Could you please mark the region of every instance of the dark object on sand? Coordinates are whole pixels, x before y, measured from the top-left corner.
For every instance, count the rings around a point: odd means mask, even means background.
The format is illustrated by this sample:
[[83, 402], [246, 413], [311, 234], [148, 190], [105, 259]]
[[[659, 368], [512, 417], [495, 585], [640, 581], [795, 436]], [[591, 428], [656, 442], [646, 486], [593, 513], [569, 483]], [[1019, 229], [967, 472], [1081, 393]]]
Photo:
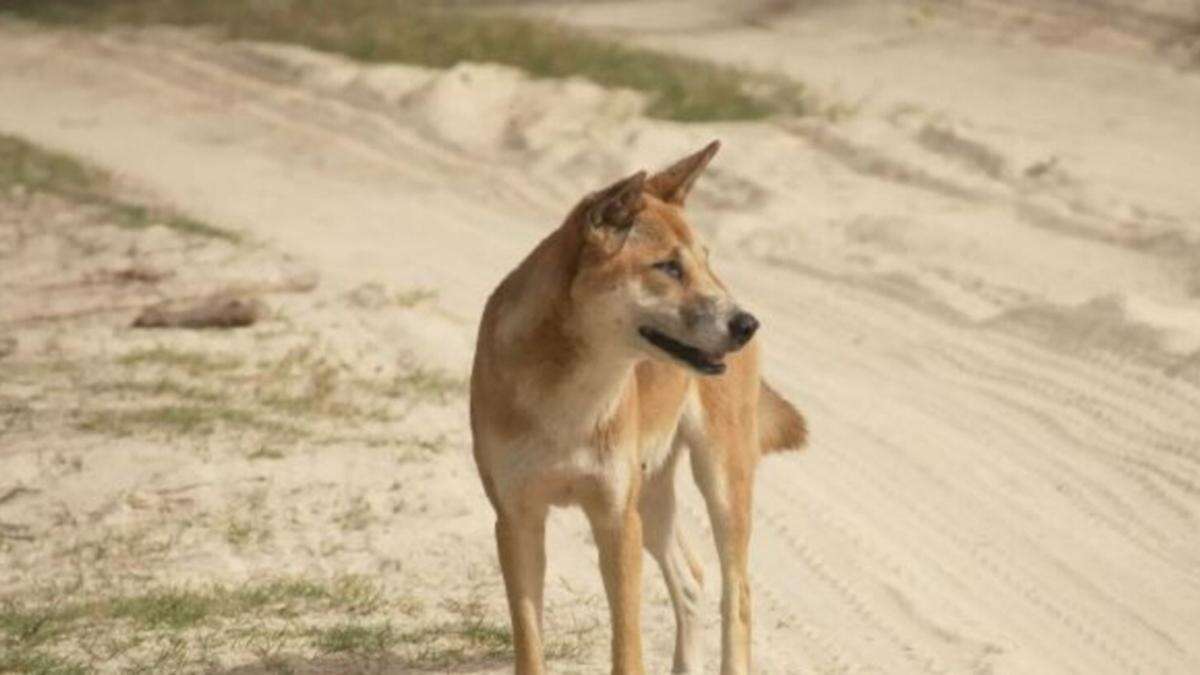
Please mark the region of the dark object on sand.
[[135, 320], [132, 325], [136, 328], [232, 328], [252, 325], [262, 316], [264, 309], [262, 303], [256, 300], [219, 295], [174, 308], [170, 308], [161, 304], [146, 308]]

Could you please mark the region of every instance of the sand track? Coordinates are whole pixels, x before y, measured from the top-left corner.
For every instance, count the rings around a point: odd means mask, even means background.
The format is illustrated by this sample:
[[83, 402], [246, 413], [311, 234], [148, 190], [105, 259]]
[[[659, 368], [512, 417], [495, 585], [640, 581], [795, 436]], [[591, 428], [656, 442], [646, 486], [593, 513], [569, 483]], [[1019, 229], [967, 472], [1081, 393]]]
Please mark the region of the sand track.
[[[462, 331], [438, 353], [443, 362], [465, 373], [476, 315], [487, 292], [581, 192], [642, 164], [654, 165], [714, 135], [728, 148], [698, 198], [697, 220], [722, 251], [718, 270], [765, 319], [769, 379], [810, 413], [815, 441], [804, 456], [772, 458], [760, 476], [752, 569], [757, 596], [756, 653], [762, 672], [1194, 672], [1200, 668], [1200, 369], [1195, 340], [1198, 203], [1179, 208], [1179, 193], [1144, 206], [1143, 230], [1129, 236], [1120, 226], [1138, 204], [1128, 197], [1109, 198], [1096, 163], [1047, 183], [1020, 178], [1030, 159], [1048, 157], [1026, 138], [1016, 153], [995, 130], [958, 116], [946, 128], [869, 112], [842, 126], [723, 125], [684, 127], [645, 120], [582, 86], [530, 83], [493, 68], [466, 67], [446, 74], [396, 67], [386, 72], [304, 52], [252, 45], [218, 46], [194, 35], [168, 31], [91, 35], [3, 25], [0, 32], [0, 130], [88, 156], [188, 211], [275, 242], [317, 268], [335, 289], [378, 280], [438, 288]], [[552, 528], [551, 577], [591, 593], [599, 588], [582, 520], [571, 515]], [[476, 92], [464, 116], [508, 116], [493, 135], [457, 130], [440, 119], [445, 92]], [[646, 617], [652, 663], [665, 668], [672, 629], [660, 603]], [[702, 509], [689, 489], [685, 506], [696, 537], [707, 537]], [[482, 534], [491, 528], [482, 493], [467, 495]], [[716, 595], [708, 582], [709, 631], [716, 635]], [[1164, 235], [1188, 245], [1157, 249], [1144, 239]], [[1031, 209], [1062, 216], [1058, 228], [1026, 215]], [[562, 120], [580, 114], [592, 122], [573, 128]], [[464, 449], [448, 461], [470, 467]], [[1087, 304], [1113, 298], [1110, 311]], [[490, 541], [463, 541], [486, 552]]]

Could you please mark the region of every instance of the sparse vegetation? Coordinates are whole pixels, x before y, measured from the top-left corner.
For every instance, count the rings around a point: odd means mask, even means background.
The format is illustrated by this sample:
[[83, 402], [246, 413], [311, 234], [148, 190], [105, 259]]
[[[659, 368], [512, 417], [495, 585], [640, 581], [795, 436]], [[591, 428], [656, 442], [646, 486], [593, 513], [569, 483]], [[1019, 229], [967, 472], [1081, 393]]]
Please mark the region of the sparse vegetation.
[[[153, 646], [148, 661], [162, 660], [160, 672], [177, 670], [180, 666], [206, 660], [205, 652], [221, 643], [247, 642], [267, 638], [300, 644], [307, 635], [320, 633], [322, 629], [299, 626], [271, 630], [265, 626], [303, 616], [317, 624], [331, 616], [350, 617], [396, 613], [401, 617], [411, 617], [420, 607], [405, 597], [390, 598], [377, 586], [359, 577], [341, 577], [325, 581], [297, 578], [283, 578], [235, 587], [225, 586], [158, 588], [139, 595], [101, 597], [65, 602], [61, 593], [50, 589], [27, 601], [10, 599], [0, 603], [0, 672], [59, 673], [84, 673], [92, 670], [55, 652], [53, 647], [80, 646], [93, 640], [98, 631], [124, 636], [112, 639], [109, 651], [131, 649], [144, 643]], [[354, 639], [352, 633], [342, 639]]]
[[[479, 589], [471, 589], [464, 598], [445, 602], [439, 611], [430, 613], [410, 597], [391, 594], [361, 577], [348, 576], [327, 580], [284, 578], [232, 587], [223, 586], [155, 588], [141, 594], [65, 601], [61, 592], [49, 588], [27, 601], [0, 601], [0, 643], [5, 649], [0, 659], [1, 672], [62, 673], [91, 672], [91, 666], [67, 658], [86, 644], [93, 645], [83, 651], [96, 657], [125, 655], [133, 666], [155, 664], [160, 672], [172, 672], [211, 662], [214, 649], [248, 646], [262, 661], [285, 667], [280, 653], [340, 655], [362, 659], [380, 659], [401, 668], [443, 668], [509, 656], [513, 639], [502, 614], [491, 612], [480, 600]], [[596, 637], [595, 625], [548, 644], [549, 658], [573, 658]], [[113, 634], [100, 649], [94, 644], [99, 633]]]
[[[433, 669], [450, 667], [459, 663], [508, 657], [512, 651], [513, 638], [507, 620], [488, 611], [480, 599], [479, 589], [471, 589], [464, 598], [446, 600], [442, 607], [448, 618], [402, 633], [400, 642], [409, 645], [412, 652], [408, 660], [408, 666]], [[584, 628], [570, 631], [565, 635], [551, 635], [545, 647], [546, 658], [554, 660], [577, 658], [602, 631], [597, 623]]]
[[398, 374], [385, 383], [367, 382], [364, 386], [390, 398], [417, 397], [426, 400], [444, 402], [453, 396], [465, 393], [466, 382], [439, 369], [429, 368], [410, 362], [403, 366]]
[[403, 308], [411, 308], [427, 302], [431, 302], [439, 296], [437, 290], [426, 288], [414, 288], [395, 292], [393, 296], [393, 300], [396, 305]]
[[162, 346], [157, 346], [153, 348], [134, 350], [118, 358], [117, 363], [121, 365], [132, 366], [146, 365], [161, 366], [180, 370], [191, 376], [202, 376], [236, 369], [242, 365], [244, 359], [230, 355], [216, 355], [198, 351], [174, 349]]
[[473, 12], [460, 6], [449, 8], [411, 0], [280, 0], [272, 3], [259, 0], [128, 0], [108, 3], [61, 0], [12, 0], [7, 4], [22, 16], [53, 22], [80, 22], [96, 26], [164, 24], [217, 26], [228, 38], [298, 43], [368, 61], [396, 61], [444, 68], [465, 61], [495, 62], [518, 67], [538, 77], [584, 77], [602, 85], [636, 89], [650, 95], [648, 115], [680, 121], [757, 119], [776, 114], [809, 114], [817, 110], [802, 84], [786, 78], [717, 65], [704, 61], [622, 44], [548, 21]]
[[282, 459], [286, 456], [284, 452], [276, 448], [264, 445], [245, 456], [250, 460], [277, 460]]
[[344, 510], [334, 516], [334, 521], [341, 529], [349, 531], [363, 531], [377, 519], [370, 503], [360, 495], [353, 498]]
[[13, 650], [0, 653], [0, 672], [7, 673], [34, 673], [38, 675], [82, 675], [90, 671], [85, 666], [36, 650]]
[[104, 409], [89, 411], [77, 425], [80, 430], [122, 436], [128, 436], [140, 431], [158, 431], [172, 435], [188, 434], [211, 435], [223, 427], [250, 429], [290, 436], [303, 436], [304, 432], [294, 425], [264, 418], [244, 409], [220, 405], [154, 405], [146, 407], [129, 409]]
[[217, 601], [221, 599], [221, 593], [207, 593], [195, 591], [167, 589], [140, 596], [113, 599], [96, 610], [102, 615], [116, 619], [128, 619], [147, 629], [163, 628], [176, 629], [188, 628], [207, 618], [214, 611]]
[[346, 300], [353, 306], [364, 309], [379, 309], [387, 307], [395, 307], [409, 309], [434, 301], [438, 296], [438, 292], [434, 289], [421, 287], [399, 290], [390, 290], [380, 283], [374, 282], [358, 286], [350, 291], [345, 296]]
[[239, 549], [252, 544], [263, 544], [271, 538], [271, 531], [253, 519], [232, 516], [226, 521], [225, 532], [225, 539], [232, 546]]
[[15, 191], [23, 191], [27, 193], [49, 193], [72, 197], [89, 197], [108, 185], [108, 176], [97, 169], [87, 166], [70, 156], [45, 150], [18, 138], [0, 134], [0, 187], [6, 193], [11, 194]]
[[314, 640], [314, 646], [323, 653], [347, 653], [359, 655], [370, 655], [388, 651], [398, 643], [399, 637], [393, 629], [390, 623], [385, 622], [377, 625], [366, 625], [354, 623], [343, 623], [327, 628], [316, 630]]
[[235, 241], [240, 238], [234, 233], [215, 227], [167, 209], [153, 208], [129, 202], [115, 196], [111, 177], [106, 173], [68, 156], [43, 149], [16, 137], [0, 134], [0, 194], [9, 195], [48, 194], [100, 210], [105, 222], [127, 229], [144, 229], [153, 225], [160, 225], [186, 235]]
[[[466, 390], [462, 379], [405, 359], [392, 374], [369, 378], [345, 376], [348, 367], [324, 355], [313, 342], [294, 347], [280, 355], [249, 364], [243, 358], [225, 353], [157, 346], [132, 350], [113, 360], [118, 369], [79, 365], [56, 367], [89, 392], [122, 394], [121, 406], [87, 406], [78, 411], [74, 425], [82, 431], [120, 436], [155, 432], [173, 436], [210, 436], [224, 429], [257, 432], [263, 444], [310, 436], [322, 420], [384, 423], [402, 416], [413, 404], [444, 404]], [[409, 439], [395, 439], [393, 444], [426, 453], [442, 442], [436, 439], [414, 443]], [[283, 457], [276, 450], [248, 456], [255, 459]], [[374, 436], [360, 434], [367, 445], [375, 445]], [[152, 378], [144, 379], [146, 370], [154, 371]], [[336, 435], [343, 440], [353, 440], [354, 436]]]
[[[377, 660], [381, 667], [462, 667], [512, 650], [502, 613], [479, 605], [467, 619], [427, 598], [422, 581], [398, 559], [387, 558], [389, 590], [359, 577], [209, 584], [180, 581], [172, 565], [213, 553], [243, 560], [237, 570], [276, 569], [271, 559], [285, 550], [340, 565], [387, 522], [389, 527], [424, 501], [402, 472], [364, 483], [361, 470], [343, 491], [337, 478], [294, 471], [313, 455], [323, 462], [347, 449], [371, 470], [426, 458], [457, 444], [431, 407], [448, 404], [465, 390], [461, 378], [407, 358], [384, 360], [314, 323], [302, 325], [279, 313], [267, 326], [240, 333], [127, 330], [91, 315], [18, 326], [0, 361], [0, 434], [26, 447], [42, 447], [45, 437], [57, 440], [36, 474], [20, 472], [16, 484], [0, 480], [7, 517], [0, 525], [0, 565], [11, 572], [0, 594], [0, 672], [52, 674], [214, 672], [245, 665], [281, 673], [308, 659], [337, 664]], [[45, 285], [96, 294], [152, 289], [162, 279], [114, 278], [94, 269], [140, 257], [140, 235], [113, 229], [160, 221], [170, 215], [116, 201], [107, 176], [71, 159], [14, 140], [0, 151], [0, 206], [11, 211], [53, 251], [59, 237], [72, 238], [63, 255], [97, 260]], [[241, 255], [244, 248], [187, 239], [198, 233], [182, 216], [174, 220], [175, 240], [155, 241], [171, 254], [215, 264], [209, 253]], [[408, 311], [436, 298], [429, 289], [396, 290], [380, 286], [383, 302], [369, 318], [386, 322], [387, 312]], [[96, 486], [97, 501], [85, 507], [59, 498], [68, 485]], [[77, 246], [74, 238], [122, 242], [107, 248]], [[334, 305], [332, 310], [366, 316], [365, 307]], [[202, 572], [218, 578], [226, 570], [217, 565]], [[302, 296], [286, 309], [311, 306]], [[411, 414], [422, 426], [398, 425]], [[41, 230], [53, 218], [59, 230]]]

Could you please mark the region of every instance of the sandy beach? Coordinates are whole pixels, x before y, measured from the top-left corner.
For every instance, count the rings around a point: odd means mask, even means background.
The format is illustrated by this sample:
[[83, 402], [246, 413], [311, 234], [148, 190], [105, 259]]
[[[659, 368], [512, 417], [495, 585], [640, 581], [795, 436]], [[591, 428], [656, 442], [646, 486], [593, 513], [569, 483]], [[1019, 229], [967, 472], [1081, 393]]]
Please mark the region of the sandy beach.
[[[468, 63], [447, 70], [361, 63], [292, 45], [215, 41], [204, 32], [165, 28], [87, 32], [0, 21], [0, 130], [104, 166], [124, 187], [256, 241], [253, 255], [204, 247], [203, 267], [237, 280], [241, 269], [270, 270], [271, 279], [320, 278], [315, 291], [269, 299], [297, 331], [279, 338], [279, 322], [224, 336], [173, 333], [129, 335], [124, 316], [95, 318], [76, 331], [51, 322], [8, 325], [19, 346], [5, 361], [33, 359], [52, 340], [91, 354], [126, 354], [163, 346], [283, 358], [300, 344], [347, 366], [346, 381], [391, 377], [413, 362], [454, 382], [468, 375], [478, 314], [489, 291], [584, 193], [639, 168], [654, 168], [717, 137], [724, 147], [689, 204], [693, 224], [713, 242], [715, 269], [762, 320], [766, 375], [808, 416], [813, 438], [805, 453], [768, 458], [758, 478], [751, 568], [755, 597], [755, 659], [760, 673], [1186, 673], [1200, 671], [1200, 69], [1184, 42], [1162, 43], [1179, 3], [1143, 3], [1141, 18], [1060, 37], [1090, 15], [1036, 12], [1025, 4], [799, 3], [751, 17], [707, 3], [651, 2], [536, 6], [524, 9], [655, 48], [786, 73], [808, 84], [837, 114], [770, 121], [681, 124], [647, 118], [644, 96], [575, 79], [538, 81], [506, 66]], [[278, 461], [250, 461], [241, 435], [176, 453], [174, 441], [134, 434], [117, 440], [63, 427], [9, 428], [0, 435], [0, 487], [30, 490], [0, 506], [0, 519], [51, 534], [0, 548], [0, 592], [71, 573], [96, 584], [94, 563], [62, 557], [63, 543], [95, 529], [169, 531], [179, 520], [259, 501], [275, 534], [259, 546], [182, 533], [144, 565], [106, 569], [111, 579], [238, 583], [273, 574], [365, 574], [445, 612], [444, 597], [465, 595], [503, 625], [504, 603], [491, 535], [492, 513], [474, 475], [463, 393], [449, 384], [443, 397], [395, 405], [394, 416], [361, 423], [371, 438], [439, 439], [437, 452], [377, 451], [363, 434], [322, 445], [305, 436], [287, 442]], [[606, 671], [607, 611], [585, 520], [566, 510], [551, 517], [548, 588], [550, 633], [570, 642], [554, 672]], [[669, 671], [674, 628], [662, 581], [647, 565], [645, 631], [649, 672]], [[702, 504], [683, 470], [686, 525], [712, 572], [715, 560]], [[716, 667], [719, 624], [714, 572], [706, 589], [707, 665]], [[209, 669], [254, 672], [251, 652], [231, 652]], [[5, 276], [2, 316], [19, 306], [21, 276]], [[453, 672], [508, 673], [504, 659], [488, 657]], [[343, 666], [305, 657], [293, 663], [296, 672], [342, 672]], [[0, 388], [8, 399], [30, 395], [30, 379], [10, 378]], [[356, 511], [371, 516], [351, 527], [335, 516]], [[428, 300], [395, 302], [413, 289], [428, 289]], [[190, 485], [183, 505], [161, 491]]]

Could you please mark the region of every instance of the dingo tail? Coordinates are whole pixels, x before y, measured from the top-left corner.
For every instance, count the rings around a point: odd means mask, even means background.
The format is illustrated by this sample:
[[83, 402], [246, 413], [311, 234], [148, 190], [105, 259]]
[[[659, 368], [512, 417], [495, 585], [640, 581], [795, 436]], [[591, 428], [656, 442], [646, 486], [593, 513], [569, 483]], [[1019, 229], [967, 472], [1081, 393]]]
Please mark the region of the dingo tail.
[[790, 450], [798, 450], [804, 447], [807, 441], [807, 424], [800, 412], [763, 380], [758, 403], [758, 423], [761, 449], [764, 454]]

